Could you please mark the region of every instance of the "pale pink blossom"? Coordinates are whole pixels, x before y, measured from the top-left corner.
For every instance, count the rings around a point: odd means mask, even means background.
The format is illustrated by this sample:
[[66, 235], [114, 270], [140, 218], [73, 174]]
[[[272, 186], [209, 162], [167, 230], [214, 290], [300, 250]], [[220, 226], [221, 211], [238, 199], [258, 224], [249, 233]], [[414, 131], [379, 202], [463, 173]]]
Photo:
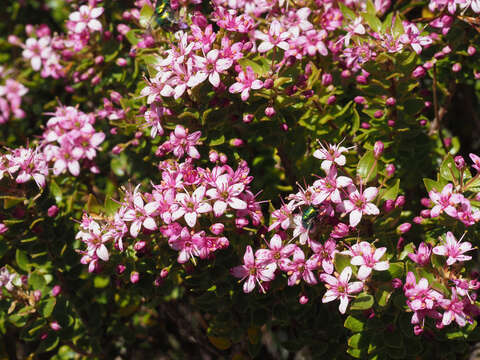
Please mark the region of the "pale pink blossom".
[[348, 266], [343, 269], [341, 274], [337, 277], [330, 275], [325, 273], [320, 275], [320, 280], [326, 283], [325, 287], [328, 289], [322, 298], [322, 302], [325, 303], [338, 299], [340, 300], [339, 311], [343, 314], [345, 313], [350, 300], [349, 298], [353, 296], [351, 295], [361, 291], [363, 287], [363, 283], [360, 281], [349, 283], [352, 273], [352, 269]]

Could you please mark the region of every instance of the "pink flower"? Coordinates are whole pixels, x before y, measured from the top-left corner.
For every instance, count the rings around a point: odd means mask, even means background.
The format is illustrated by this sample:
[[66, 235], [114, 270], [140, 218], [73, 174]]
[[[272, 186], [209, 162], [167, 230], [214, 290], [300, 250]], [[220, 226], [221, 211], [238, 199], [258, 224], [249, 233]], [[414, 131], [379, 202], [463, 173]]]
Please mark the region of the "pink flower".
[[472, 153], [470, 153], [469, 156], [474, 163], [472, 167], [476, 170], [479, 171], [480, 171], [480, 157]]
[[343, 207], [346, 213], [350, 213], [349, 220], [350, 226], [354, 227], [358, 225], [361, 220], [363, 214], [368, 215], [379, 215], [379, 209], [372, 202], [376, 197], [378, 193], [378, 189], [374, 187], [370, 187], [366, 189], [362, 192], [359, 192], [353, 185], [349, 187], [349, 193], [348, 195], [349, 199], [343, 201]]
[[255, 252], [256, 262], [259, 264], [267, 264], [274, 263], [276, 270], [277, 265], [281, 264], [283, 260], [287, 258], [292, 255], [296, 248], [296, 245], [294, 244], [283, 245], [281, 237], [277, 233], [271, 238], [268, 249], [259, 249]]
[[195, 226], [197, 220], [197, 216], [204, 213], [210, 212], [213, 209], [209, 203], [203, 201], [206, 189], [205, 186], [200, 186], [190, 195], [187, 193], [178, 193], [176, 196], [176, 201], [179, 206], [177, 210], [172, 213], [172, 220], [174, 221], [183, 216], [188, 226], [192, 228]]
[[263, 87], [263, 81], [256, 79], [256, 76], [253, 70], [250, 66], [246, 66], [245, 71], [241, 71], [236, 79], [238, 81], [229, 87], [229, 93], [241, 93], [241, 98], [244, 102], [249, 98], [250, 94], [250, 89], [258, 90]]
[[203, 246], [205, 233], [202, 231], [195, 233], [191, 232], [187, 227], [183, 227], [179, 233], [176, 233], [169, 237], [169, 241], [168, 242], [171, 248], [175, 250], [180, 251], [177, 259], [178, 263], [182, 264], [187, 262], [191, 258], [193, 262], [195, 256], [199, 256], [200, 250]]
[[352, 184], [352, 179], [345, 176], [341, 176], [337, 177], [337, 171], [335, 167], [331, 167], [326, 177], [315, 181], [313, 184], [315, 191], [313, 198], [312, 204], [317, 205], [321, 203], [326, 200], [328, 200], [334, 203], [339, 203], [342, 201], [339, 189], [348, 186]]
[[192, 158], [199, 159], [200, 155], [198, 151], [194, 145], [198, 145], [198, 141], [201, 135], [201, 131], [197, 131], [191, 134], [188, 134], [188, 129], [186, 129], [181, 125], [176, 125], [175, 130], [170, 133], [170, 138], [168, 142], [171, 146], [173, 150], [173, 154], [178, 158], [183, 157], [185, 153]]
[[443, 314], [442, 323], [445, 326], [449, 325], [454, 319], [460, 327], [464, 327], [466, 324], [468, 316], [464, 313], [464, 303], [462, 299], [458, 298], [456, 289], [451, 287], [452, 295], [451, 299], [440, 299], [440, 304], [445, 311]]
[[275, 263], [272, 263], [265, 265], [256, 264], [252, 249], [250, 245], [246, 247], [246, 251], [244, 255], [244, 265], [238, 266], [231, 269], [232, 275], [242, 280], [247, 279], [243, 286], [243, 291], [247, 293], [251, 292], [255, 287], [255, 283], [258, 283], [262, 291], [266, 292], [261, 283], [262, 281], [267, 282], [274, 280], [274, 274], [276, 267]]
[[87, 252], [88, 256], [93, 258], [97, 257], [104, 261], [109, 261], [109, 255], [107, 247], [104, 245], [112, 239], [111, 233], [102, 229], [98, 223], [94, 221], [91, 218], [87, 220], [85, 218], [81, 225], [81, 230], [77, 233], [76, 238], [80, 238], [84, 242], [87, 244]]
[[137, 237], [142, 226], [149, 230], [156, 230], [157, 226], [155, 220], [152, 215], [157, 209], [159, 205], [158, 202], [152, 202], [145, 204], [141, 194], [138, 190], [140, 185], [138, 185], [131, 196], [132, 202], [129, 206], [123, 217], [124, 221], [132, 222], [130, 226], [130, 235], [135, 238]]
[[52, 50], [50, 46], [50, 37], [46, 36], [42, 37], [38, 40], [34, 38], [28, 38], [25, 44], [25, 48], [22, 53], [23, 57], [30, 60], [33, 70], [38, 71], [42, 68], [42, 62], [47, 60], [50, 56]]
[[461, 243], [461, 238], [458, 242], [454, 236], [451, 232], [447, 232], [446, 236], [446, 240], [444, 245], [440, 245], [433, 248], [433, 253], [437, 255], [444, 256], [448, 256], [447, 261], [447, 265], [452, 265], [458, 261], [460, 262], [469, 260], [473, 257], [466, 255], [462, 255], [466, 252], [472, 250], [472, 246], [470, 242], [465, 242]]
[[431, 247], [423, 242], [419, 245], [419, 247], [416, 253], [409, 253], [408, 256], [410, 259], [421, 266], [425, 266], [429, 264], [430, 262], [431, 250], [432, 252]]
[[243, 191], [245, 189], [245, 185], [242, 183], [233, 183], [231, 178], [229, 174], [223, 174], [218, 176], [215, 182], [216, 187], [210, 189], [206, 191], [207, 196], [216, 201], [213, 206], [214, 215], [218, 217], [224, 214], [228, 206], [234, 209], [238, 210], [242, 210], [247, 208], [247, 203], [239, 198], [239, 196]]
[[271, 22], [268, 34], [262, 32], [257, 30], [255, 32], [255, 38], [263, 41], [258, 47], [258, 51], [261, 53], [266, 52], [272, 49], [276, 46], [281, 49], [285, 50], [285, 51], [289, 49], [289, 45], [286, 40], [292, 35], [290, 33], [283, 31], [281, 24], [276, 19]]
[[352, 246], [352, 248], [356, 246], [357, 248], [355, 251], [356, 255], [350, 260], [352, 265], [360, 266], [357, 277], [359, 280], [363, 280], [367, 279], [370, 275], [372, 270], [383, 271], [388, 270], [389, 266], [388, 261], [380, 261], [386, 251], [386, 247], [383, 247], [376, 249], [367, 242], [361, 242]]
[[337, 299], [340, 299], [339, 311], [343, 314], [346, 312], [347, 307], [350, 300], [351, 294], [357, 293], [361, 291], [363, 287], [363, 283], [360, 281], [349, 283], [352, 273], [351, 267], [345, 267], [341, 273], [338, 278], [328, 274], [321, 274], [319, 279], [326, 283], [327, 291], [322, 298], [322, 302], [325, 303], [330, 302]]
[[82, 33], [87, 27], [91, 31], [102, 31], [102, 24], [97, 19], [105, 10], [101, 7], [93, 8], [86, 5], [81, 5], [79, 10], [74, 12], [69, 15], [69, 19], [74, 25], [74, 33]]
[[195, 66], [201, 70], [191, 77], [188, 85], [192, 87], [197, 85], [202, 82], [208, 77], [209, 81], [214, 87], [218, 87], [220, 84], [220, 74], [232, 66], [234, 60], [227, 58], [219, 58], [220, 54], [219, 50], [215, 49], [208, 52], [205, 58], [197, 56], [194, 56], [195, 62]]
[[317, 280], [313, 272], [317, 267], [318, 260], [316, 256], [312, 256], [309, 260], [305, 261], [305, 254], [300, 248], [296, 247], [293, 253], [293, 260], [286, 258], [282, 259], [279, 265], [282, 270], [287, 271], [287, 275], [289, 276], [288, 282], [288, 286], [299, 285], [301, 278], [306, 282], [311, 285], [317, 284]]
[[333, 262], [335, 254], [337, 253], [336, 246], [336, 242], [330, 239], [323, 244], [311, 240], [309, 244], [311, 248], [317, 256], [319, 262], [321, 262], [322, 267], [325, 273], [332, 274], [334, 270], [334, 266]]
[[453, 193], [453, 186], [450, 182], [442, 189], [441, 194], [433, 190], [429, 191], [429, 196], [432, 201], [435, 205], [431, 210], [430, 214], [432, 218], [437, 217], [444, 211], [447, 214], [452, 217], [457, 217], [456, 205], [462, 201], [464, 195], [460, 194]]
[[420, 36], [420, 32], [415, 24], [407, 22], [403, 22], [404, 30], [405, 28], [405, 33], [399, 36], [399, 41], [406, 45], [410, 44], [415, 52], [418, 54], [420, 54], [422, 50], [422, 46], [428, 46], [433, 42], [431, 38], [427, 36]]
[[313, 156], [319, 159], [323, 160], [321, 166], [324, 171], [328, 173], [332, 165], [337, 164], [335, 165], [341, 166], [345, 165], [346, 161], [345, 156], [341, 154], [349, 150], [342, 146], [338, 145], [334, 145], [328, 144], [328, 149], [321, 144], [321, 149], [317, 149], [313, 154]]

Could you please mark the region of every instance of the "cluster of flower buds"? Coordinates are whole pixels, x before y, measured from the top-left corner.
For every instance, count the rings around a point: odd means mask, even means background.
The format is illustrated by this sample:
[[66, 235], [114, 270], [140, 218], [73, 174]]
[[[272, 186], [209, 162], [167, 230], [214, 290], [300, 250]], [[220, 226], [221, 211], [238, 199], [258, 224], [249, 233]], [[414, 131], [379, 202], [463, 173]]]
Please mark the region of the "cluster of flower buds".
[[126, 191], [118, 209], [112, 217], [99, 223], [85, 214], [80, 226], [80, 230], [77, 235], [87, 246], [87, 250], [83, 251], [82, 263], [89, 264], [89, 270], [93, 271], [99, 268], [99, 260], [106, 261], [110, 259], [108, 245], [112, 243], [114, 249], [121, 252], [126, 249], [128, 241], [132, 242], [136, 252], [146, 252], [152, 243], [165, 239], [170, 247], [178, 252], [178, 262], [182, 264], [190, 260], [194, 263], [196, 257], [203, 259], [210, 257], [216, 250], [227, 247], [230, 243], [224, 231], [243, 228], [251, 223], [255, 226], [259, 225], [262, 218], [260, 207], [249, 187], [253, 178], [249, 175], [249, 168], [245, 162], [241, 160], [236, 171], [227, 165], [218, 165], [210, 169], [193, 166], [193, 157], [189, 157], [185, 162], [169, 160], [161, 162], [159, 166], [162, 182], [152, 185], [152, 192], [141, 192], [139, 185], [132, 191]]

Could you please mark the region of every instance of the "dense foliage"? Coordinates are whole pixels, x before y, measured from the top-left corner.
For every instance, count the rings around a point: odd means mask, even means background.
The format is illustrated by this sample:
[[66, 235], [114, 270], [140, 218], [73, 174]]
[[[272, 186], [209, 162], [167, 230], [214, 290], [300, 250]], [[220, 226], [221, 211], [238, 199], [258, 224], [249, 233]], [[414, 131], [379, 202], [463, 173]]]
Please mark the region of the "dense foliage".
[[480, 211], [480, 103], [480, 0], [391, 1], [387, 0], [138, 0], [134, 1], [66, 0], [13, 0], [6, 3], [0, 16], [0, 327], [0, 357], [14, 359], [256, 358], [367, 359], [465, 359], [480, 339], [477, 319], [480, 314], [478, 254]]

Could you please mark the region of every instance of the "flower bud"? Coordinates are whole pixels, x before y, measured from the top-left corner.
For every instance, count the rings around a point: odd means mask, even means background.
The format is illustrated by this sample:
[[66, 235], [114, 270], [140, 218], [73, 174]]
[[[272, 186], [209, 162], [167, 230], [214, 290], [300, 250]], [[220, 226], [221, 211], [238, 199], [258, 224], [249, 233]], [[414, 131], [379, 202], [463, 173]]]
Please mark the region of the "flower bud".
[[216, 151], [212, 150], [209, 153], [209, 158], [210, 162], [215, 163], [218, 161], [219, 157], [219, 155]]
[[127, 60], [123, 58], [119, 58], [116, 60], [116, 64], [121, 67], [125, 67], [127, 64]]
[[448, 45], [444, 47], [441, 51], [446, 55], [450, 53], [451, 53], [452, 50], [451, 47]]
[[396, 170], [394, 165], [393, 164], [389, 164], [386, 166], [386, 170], [387, 176], [389, 176], [390, 177], [394, 175], [395, 171]]
[[134, 250], [137, 251], [141, 251], [145, 248], [147, 244], [146, 245], [146, 241], [140, 240], [142, 241], [137, 241], [134, 246]]
[[330, 105], [334, 104], [336, 100], [336, 96], [335, 95], [331, 95], [327, 100], [327, 104]]
[[395, 204], [394, 200], [389, 199], [387, 200], [386, 200], [383, 207], [384, 211], [385, 212], [387, 213], [391, 211], [395, 208], [394, 204]]
[[461, 71], [462, 67], [463, 66], [459, 63], [455, 63], [454, 65], [453, 63], [452, 70], [453, 72], [457, 72]]
[[413, 78], [420, 78], [424, 76], [425, 76], [426, 72], [424, 68], [421, 66], [419, 66], [413, 70], [412, 75]]
[[411, 228], [413, 226], [409, 223], [403, 223], [397, 227], [397, 233], [404, 234], [408, 232]]
[[281, 126], [282, 130], [286, 132], [286, 130], [287, 132], [289, 128], [287, 124], [286, 123], [282, 123]]
[[57, 321], [54, 321], [49, 324], [51, 329], [54, 331], [58, 331], [62, 328], [58, 323]]
[[169, 269], [167, 268], [163, 268], [160, 273], [160, 277], [164, 279], [165, 278], [167, 277], [169, 273]]
[[303, 305], [307, 303], [308, 303], [309, 299], [306, 295], [301, 295], [299, 299], [299, 303]]
[[456, 156], [454, 159], [455, 165], [458, 170], [463, 170], [465, 168], [466, 164], [464, 158], [461, 156]]
[[274, 83], [273, 79], [269, 78], [265, 80], [263, 86], [266, 89], [271, 89], [273, 87]]
[[104, 61], [104, 57], [100, 55], [96, 57], [95, 56], [94, 63], [97, 65], [99, 65], [103, 63]]
[[393, 280], [392, 278], [392, 287], [396, 289], [400, 288], [404, 285], [403, 284], [402, 280], [398, 278], [394, 278]]
[[354, 102], [358, 104], [364, 104], [366, 103], [366, 99], [362, 96], [357, 96], [354, 98]]
[[126, 266], [122, 264], [118, 264], [120, 265], [117, 265], [116, 270], [117, 274], [121, 275], [126, 269]]
[[8, 232], [8, 228], [4, 223], [0, 223], [0, 234], [2, 234], [6, 232], [7, 230]]
[[452, 139], [451, 137], [448, 137], [444, 138], [444, 144], [447, 148], [451, 147], [452, 143]]
[[237, 228], [242, 228], [248, 225], [248, 220], [245, 218], [236, 218], [235, 220], [235, 224]]
[[369, 123], [365, 122], [362, 122], [360, 126], [362, 127], [360, 128], [366, 129], [370, 129], [370, 127], [371, 127]]
[[383, 117], [384, 113], [382, 110], [379, 110], [375, 111], [373, 116], [378, 119], [379, 118]]
[[254, 116], [253, 114], [244, 114], [243, 118], [243, 122], [245, 123], [249, 123], [253, 120]]
[[331, 84], [333, 80], [333, 78], [331, 74], [329, 73], [326, 73], [322, 74], [321, 82], [323, 86], [327, 86]]
[[423, 64], [423, 67], [427, 70], [431, 69], [432, 67], [433, 69], [434, 63], [430, 61], [427, 61], [427, 62]]
[[423, 218], [418, 216], [416, 217], [414, 217], [413, 222], [416, 224], [420, 224], [418, 225], [422, 224], [423, 220]]
[[350, 70], [349, 70], [345, 69], [347, 70], [343, 70], [341, 74], [341, 77], [345, 79], [350, 77], [351, 75], [351, 74]]
[[421, 217], [426, 218], [426, 219], [430, 218], [431, 214], [431, 211], [429, 209], [425, 209], [420, 212]]
[[8, 38], [8, 43], [12, 45], [15, 45], [20, 46], [21, 42], [22, 43], [20, 39], [17, 36], [13, 35], [9, 35]]
[[395, 125], [395, 121], [390, 119], [390, 120], [387, 121], [387, 125], [391, 127], [394, 127]]
[[364, 84], [364, 85], [368, 83], [368, 80], [366, 76], [362, 75], [358, 75], [356, 78], [356, 82], [360, 84]]
[[227, 155], [222, 153], [219, 158], [220, 162], [223, 164], [227, 163], [228, 159]]
[[379, 159], [382, 154], [384, 150], [384, 145], [382, 141], [376, 141], [373, 148], [374, 157], [377, 159]]
[[60, 285], [56, 285], [52, 288], [51, 293], [51, 295], [54, 297], [58, 296], [61, 293], [62, 289]]
[[58, 214], [59, 210], [59, 208], [55, 205], [53, 205], [49, 207], [47, 211], [47, 215], [50, 217], [54, 217]]
[[41, 298], [42, 296], [42, 292], [40, 290], [36, 290], [33, 293], [34, 299], [37, 303]]
[[132, 273], [131, 271], [130, 278], [130, 282], [134, 284], [136, 283], [140, 280], [140, 276], [138, 272], [137, 271], [133, 271]]
[[48, 333], [44, 332], [46, 333], [42, 333], [40, 337], [41, 340], [45, 340], [48, 336]]
[[405, 197], [403, 195], [399, 195], [401, 196], [398, 196], [395, 202], [395, 207], [402, 207], [405, 203]]
[[217, 235], [221, 234], [224, 230], [224, 224], [220, 223], [216, 223], [210, 226], [210, 230], [213, 234]]
[[467, 53], [471, 56], [472, 56], [476, 53], [476, 49], [475, 47], [470, 45], [467, 49]]
[[276, 113], [274, 108], [270, 106], [265, 109], [265, 115], [269, 117], [273, 117], [275, 114]]
[[387, 98], [386, 103], [387, 106], [394, 106], [396, 103], [396, 99], [392, 97], [388, 97], [390, 98]]
[[403, 249], [404, 243], [405, 241], [403, 237], [399, 237], [398, 242], [397, 240], [397, 245], [396, 247], [397, 251], [401, 251]]

